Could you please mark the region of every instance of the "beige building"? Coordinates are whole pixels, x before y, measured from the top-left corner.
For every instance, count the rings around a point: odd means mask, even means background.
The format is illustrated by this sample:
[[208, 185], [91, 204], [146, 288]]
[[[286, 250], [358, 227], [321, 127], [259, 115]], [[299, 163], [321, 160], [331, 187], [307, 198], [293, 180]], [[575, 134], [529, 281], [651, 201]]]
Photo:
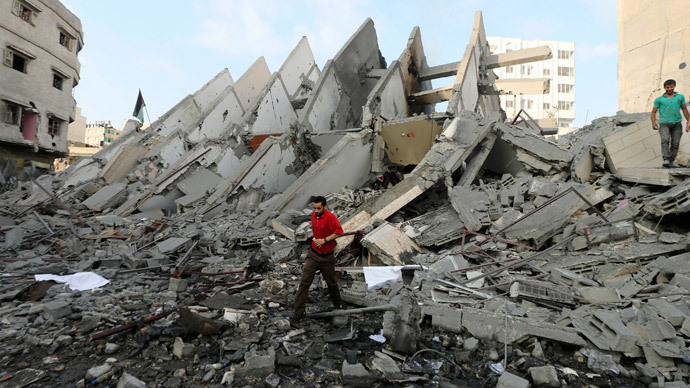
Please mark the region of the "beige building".
[[72, 95], [72, 89], [78, 84], [80, 67], [77, 55], [83, 46], [83, 34], [80, 20], [57, 0], [0, 0], [0, 43], [2, 47], [3, 63], [0, 67], [0, 145], [15, 159], [25, 158], [50, 164], [55, 157], [68, 155], [68, 124], [74, 120], [76, 103]]
[[664, 93], [663, 82], [667, 79], [675, 79], [677, 83], [676, 90], [688, 98], [690, 90], [690, 11], [687, 1], [670, 0], [643, 1], [639, 0], [618, 0], [618, 109], [631, 113], [651, 111], [654, 99]]
[[502, 67], [494, 70], [500, 79], [550, 79], [550, 85], [549, 94], [521, 95], [500, 95], [501, 105], [509, 118], [513, 118], [522, 108], [534, 119], [540, 120], [541, 123], [554, 123], [549, 125], [558, 127], [558, 134], [564, 134], [574, 130], [573, 123], [576, 116], [575, 103], [575, 42], [569, 42], [542, 40], [524, 40], [516, 38], [496, 37], [487, 37], [492, 53], [499, 54], [524, 49], [545, 46], [549, 46], [553, 58], [520, 65]]
[[121, 130], [116, 129], [112, 126], [110, 121], [97, 121], [91, 124], [86, 124], [85, 136], [82, 142], [88, 146], [95, 147], [102, 147], [110, 144], [122, 134]]

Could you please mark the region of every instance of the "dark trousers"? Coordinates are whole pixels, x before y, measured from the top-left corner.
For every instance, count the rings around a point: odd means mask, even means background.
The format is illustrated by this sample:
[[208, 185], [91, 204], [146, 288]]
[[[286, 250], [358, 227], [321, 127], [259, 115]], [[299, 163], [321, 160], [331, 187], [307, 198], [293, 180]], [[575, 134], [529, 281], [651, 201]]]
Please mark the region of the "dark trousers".
[[669, 161], [670, 164], [675, 160], [679, 147], [682, 134], [682, 126], [680, 122], [678, 123], [660, 123], [659, 131], [661, 138], [661, 142], [662, 156], [665, 161]]
[[320, 271], [324, 279], [327, 284], [331, 300], [334, 306], [338, 306], [341, 302], [337, 281], [335, 277], [335, 257], [333, 253], [326, 256], [320, 256], [310, 248], [302, 273], [300, 285], [295, 299], [294, 310], [296, 314], [301, 314], [305, 313], [305, 306], [309, 287], [313, 281], [316, 271]]

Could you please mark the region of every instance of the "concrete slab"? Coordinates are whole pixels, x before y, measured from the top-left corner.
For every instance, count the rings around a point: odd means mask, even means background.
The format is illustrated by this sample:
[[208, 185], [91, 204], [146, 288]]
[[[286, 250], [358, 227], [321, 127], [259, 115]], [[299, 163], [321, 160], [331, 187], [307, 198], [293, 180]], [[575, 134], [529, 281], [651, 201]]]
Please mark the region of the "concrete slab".
[[271, 75], [270, 71], [263, 56], [261, 56], [253, 63], [237, 81], [234, 86], [235, 92], [244, 110], [248, 109], [254, 102], [259, 93], [266, 86]]
[[109, 185], [102, 188], [97, 192], [81, 203], [92, 211], [102, 211], [117, 205], [120, 201], [124, 199], [127, 194], [127, 185], [124, 183], [118, 183]]
[[402, 259], [406, 256], [413, 256], [423, 250], [418, 245], [403, 232], [396, 227], [388, 223], [384, 223], [366, 235], [361, 241], [362, 245], [370, 251], [370, 253], [386, 265], [399, 265], [410, 264]]

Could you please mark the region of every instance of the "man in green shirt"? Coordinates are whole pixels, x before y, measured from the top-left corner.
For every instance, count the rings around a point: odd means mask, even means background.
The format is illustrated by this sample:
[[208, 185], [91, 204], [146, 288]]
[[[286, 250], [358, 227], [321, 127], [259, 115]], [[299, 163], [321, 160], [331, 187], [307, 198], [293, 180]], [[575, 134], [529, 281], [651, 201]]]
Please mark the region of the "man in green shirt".
[[[655, 99], [653, 109], [651, 115], [651, 122], [654, 129], [660, 132], [663, 163], [663, 167], [679, 167], [673, 163], [677, 154], [682, 134], [682, 124], [681, 109], [687, 122], [686, 128], [686, 132], [690, 132], [690, 114], [687, 109], [684, 96], [674, 91], [676, 84], [675, 80], [669, 79], [664, 82], [665, 94]], [[656, 120], [656, 114], [658, 110], [660, 119], [658, 124]]]

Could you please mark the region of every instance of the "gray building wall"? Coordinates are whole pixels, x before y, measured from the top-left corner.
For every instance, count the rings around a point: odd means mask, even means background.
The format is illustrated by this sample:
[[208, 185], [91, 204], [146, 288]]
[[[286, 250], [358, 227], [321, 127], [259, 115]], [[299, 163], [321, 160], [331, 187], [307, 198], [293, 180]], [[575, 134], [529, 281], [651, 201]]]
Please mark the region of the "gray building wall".
[[[68, 124], [74, 120], [76, 103], [72, 95], [72, 88], [78, 84], [80, 66], [77, 55], [83, 46], [83, 34], [80, 20], [57, 0], [0, 0], [0, 52], [2, 61], [0, 65], [0, 142], [6, 148], [10, 146], [24, 152], [31, 149], [36, 153], [36, 159], [49, 159], [66, 155], [68, 151]], [[63, 79], [60, 89], [54, 87], [55, 76]], [[24, 72], [12, 67], [25, 60]], [[35, 136], [31, 122], [37, 119]], [[49, 128], [51, 121], [55, 124]]]

